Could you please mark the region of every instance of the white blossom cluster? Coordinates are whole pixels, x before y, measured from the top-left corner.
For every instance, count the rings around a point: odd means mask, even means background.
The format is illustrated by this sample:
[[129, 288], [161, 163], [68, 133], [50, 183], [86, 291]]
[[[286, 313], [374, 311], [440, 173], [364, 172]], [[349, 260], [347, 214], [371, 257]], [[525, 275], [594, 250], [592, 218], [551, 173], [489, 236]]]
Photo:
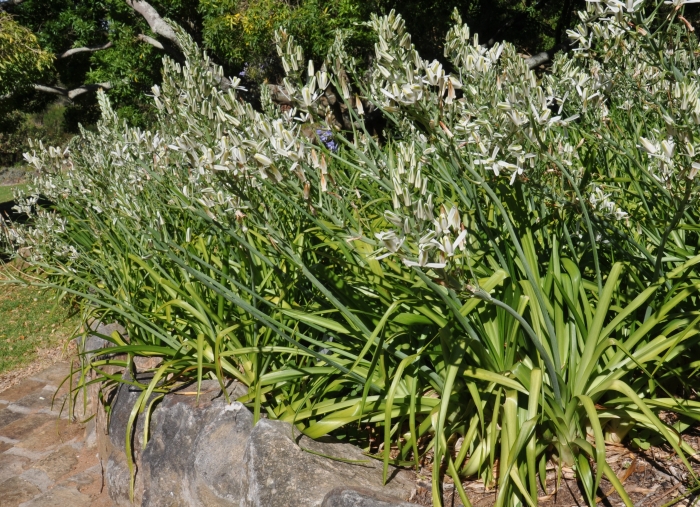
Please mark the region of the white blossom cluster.
[[[643, 7], [640, 0], [589, 1], [570, 37], [577, 43], [574, 52], [556, 57], [550, 72], [538, 77], [509, 43], [484, 46], [457, 15], [444, 43], [444, 56], [451, 64], [421, 59], [405, 29], [403, 18], [394, 13], [370, 20], [377, 35], [374, 63], [366, 74], [357, 70], [339, 35], [325, 62], [306, 61], [300, 46], [284, 31], [277, 32], [275, 42], [286, 76], [277, 88], [287, 105], [279, 108], [264, 85], [261, 112], [242, 99], [239, 79], [224, 79], [222, 68], [212, 63], [183, 30], [176, 27], [187, 58], [184, 65], [165, 58], [162, 85], [151, 90], [160, 119], [155, 133], [130, 127], [117, 117], [104, 94], [98, 95], [103, 116], [95, 132], [83, 131], [66, 150], [38, 146], [24, 157], [41, 172], [30, 195], [19, 201], [18, 209], [32, 216], [31, 226], [11, 228], [12, 242], [27, 248], [35, 258], [56, 256], [76, 260], [82, 247], [62, 238], [66, 225], [54, 214], [37, 208], [38, 194], [54, 202], [67, 199], [80, 201], [89, 217], [81, 222], [86, 229], [100, 235], [98, 220], [133, 231], [136, 241], [147, 246], [151, 234], [180, 234], [169, 217], [176, 198], [154, 196], [155, 182], [173, 187], [212, 218], [244, 228], [275, 229], [275, 205], [283, 196], [325, 217], [328, 223], [374, 246], [374, 258], [399, 257], [405, 265], [434, 269], [445, 267], [469, 246], [468, 201], [482, 207], [484, 197], [454, 198], [459, 189], [446, 188], [445, 166], [457, 167], [462, 176], [494, 185], [528, 185], [558, 205], [576, 208], [584, 202], [594, 212], [626, 222], [634, 218], [610, 199], [616, 194], [595, 183], [587, 197], [572, 194], [587, 174], [581, 157], [614, 134], [609, 115], [615, 108], [648, 116], [650, 125], [664, 124], [663, 128], [641, 126], [631, 145], [650, 173], [669, 189], [697, 175], [695, 126], [700, 124], [700, 79], [691, 54], [682, 47], [661, 52], [661, 62], [650, 57], [646, 31], [638, 26]], [[378, 109], [391, 121], [392, 139], [383, 142], [365, 129], [366, 112]], [[333, 136], [343, 148], [336, 155], [318, 140], [317, 131]], [[355, 129], [351, 133], [339, 134], [338, 104]], [[264, 220], [253, 221], [254, 213], [263, 213]]]
[[613, 218], [618, 221], [628, 218], [628, 214], [619, 208], [615, 202], [610, 199], [611, 194], [605, 194], [601, 187], [595, 186], [589, 197], [589, 201], [592, 209], [599, 212], [607, 218]]
[[[433, 193], [428, 192], [428, 177], [422, 173], [426, 156], [432, 153], [430, 149], [426, 150], [421, 154], [417, 154], [415, 145], [398, 142], [394, 155], [390, 159], [389, 171], [392, 184], [391, 198], [392, 209], [384, 211], [383, 215], [387, 223], [394, 227], [390, 229], [375, 233], [375, 237], [380, 241], [386, 253], [382, 253], [376, 258], [381, 259], [397, 253], [402, 257], [405, 265], [426, 268], [443, 268], [458, 249], [464, 249], [464, 242], [467, 234], [458, 209], [455, 205], [441, 206], [436, 217]], [[405, 250], [400, 251], [403, 245]]]

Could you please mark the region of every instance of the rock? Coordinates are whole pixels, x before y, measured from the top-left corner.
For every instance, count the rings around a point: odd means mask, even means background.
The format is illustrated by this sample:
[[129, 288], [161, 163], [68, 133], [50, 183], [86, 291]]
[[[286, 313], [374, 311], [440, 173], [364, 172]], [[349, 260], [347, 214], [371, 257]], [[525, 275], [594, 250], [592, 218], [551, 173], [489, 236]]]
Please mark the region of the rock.
[[97, 358], [103, 358], [110, 357], [106, 354], [98, 354], [98, 351], [114, 346], [111, 342], [97, 335], [107, 336], [111, 336], [115, 331], [123, 337], [127, 336], [125, 330], [119, 323], [104, 324], [98, 321], [94, 321], [90, 324], [90, 328], [95, 334], [89, 334], [84, 340], [79, 337], [76, 340], [78, 347], [86, 352], [86, 359], [91, 360]]
[[[183, 507], [204, 505], [215, 507], [403, 507], [415, 485], [413, 474], [391, 468], [387, 485], [382, 485], [382, 463], [365, 456], [356, 446], [329, 440], [315, 441], [292, 431], [292, 426], [285, 422], [262, 419], [253, 427], [253, 414], [239, 402], [227, 404], [217, 381], [205, 380], [202, 384], [202, 392], [198, 403], [192, 385], [166, 395], [152, 410], [148, 442], [144, 449], [144, 414], [137, 415], [130, 436], [135, 471], [134, 504], [130, 500], [130, 473], [125, 453], [126, 429], [132, 409], [141, 393], [139, 389], [123, 383], [111, 394], [111, 413], [108, 420], [98, 404], [97, 445], [104, 472], [104, 482], [110, 497], [116, 506]], [[233, 401], [246, 394], [246, 387], [233, 383], [227, 388]], [[148, 374], [136, 374], [141, 383], [148, 383]]]
[[31, 483], [38, 488], [41, 492], [45, 492], [53, 486], [54, 482], [48, 475], [45, 471], [34, 468], [24, 471], [19, 477], [24, 480]]
[[[95, 334], [90, 334], [84, 338], [79, 337], [75, 338], [76, 344], [80, 350], [85, 352], [85, 356], [88, 361], [105, 359], [109, 358], [126, 360], [127, 354], [116, 354], [110, 353], [108, 349], [115, 346], [112, 342], [101, 336], [111, 336], [116, 332], [124, 342], [128, 343], [129, 339], [124, 327], [117, 323], [105, 324], [98, 321], [94, 321], [89, 324], [91, 331]], [[140, 372], [155, 368], [162, 363], [162, 357], [146, 357], [136, 356], [132, 358], [137, 371]], [[106, 372], [112, 374], [116, 372], [119, 368], [111, 367], [107, 367]]]
[[[0, 460], [0, 484], [1, 484], [10, 479], [21, 474], [24, 469], [30, 464], [30, 460], [28, 457], [15, 455], [6, 453], [3, 453]], [[3, 489], [4, 488], [0, 487], [0, 497], [2, 497]]]
[[33, 468], [45, 472], [52, 482], [67, 474], [78, 464], [78, 460], [76, 456], [75, 451], [71, 446], [63, 446], [48, 456], [39, 461]]
[[161, 357], [141, 357], [137, 356], [133, 358], [135, 367], [137, 372], [145, 372], [149, 370], [154, 370], [162, 364], [163, 360]]
[[[148, 444], [143, 450], [144, 416], [136, 417], [131, 437], [135, 471], [134, 501], [136, 505], [152, 506], [205, 505], [232, 505], [226, 499], [238, 494], [240, 488], [233, 477], [235, 471], [241, 469], [240, 461], [244, 451], [246, 439], [252, 428], [252, 414], [240, 403], [226, 404], [217, 381], [202, 381], [202, 393], [198, 404], [194, 395], [168, 394], [154, 410], [151, 419]], [[113, 401], [108, 434], [100, 438], [99, 452], [105, 459], [105, 481], [111, 499], [119, 506], [130, 506], [130, 473], [125, 453], [126, 429], [131, 410], [142, 392], [132, 386], [121, 384]], [[234, 383], [229, 390], [232, 400], [247, 393], [242, 385]], [[178, 391], [192, 392], [196, 389], [191, 386]], [[144, 383], [148, 379], [136, 376]]]
[[321, 507], [410, 507], [416, 504], [406, 503], [394, 498], [379, 494], [374, 491], [362, 489], [353, 489], [340, 487], [332, 490], [327, 494], [322, 503]]
[[[108, 420], [108, 432], [97, 430], [97, 445], [104, 469], [104, 478], [110, 497], [117, 506], [130, 507], [130, 484], [131, 474], [126, 457], [126, 430], [131, 411], [141, 393], [138, 389], [127, 384], [121, 384], [117, 389], [111, 404], [111, 414]], [[135, 470], [138, 471], [143, 431], [143, 417], [137, 417], [130, 436], [133, 453]], [[136, 505], [140, 505], [142, 496], [142, 483], [140, 474], [137, 474], [134, 490], [134, 497]]]
[[[104, 478], [104, 483], [110, 497], [117, 507], [130, 507], [132, 504], [130, 500], [130, 474], [124, 454], [112, 453], [103, 463], [105, 467]], [[135, 505], [141, 505], [141, 480], [135, 485]]]
[[19, 477], [13, 477], [0, 484], [0, 495], [3, 507], [15, 507], [31, 499], [42, 492], [33, 484]]
[[68, 488], [59, 486], [26, 504], [22, 507], [89, 507], [91, 503], [90, 497], [82, 494], [74, 488]]
[[6, 425], [0, 429], [0, 436], [13, 440], [19, 441], [31, 434], [31, 436], [42, 431], [42, 426], [51, 420], [55, 421], [57, 417], [41, 413], [35, 413], [21, 418], [19, 418], [11, 423]]
[[[327, 494], [338, 486], [370, 489], [401, 498], [407, 498], [414, 485], [409, 473], [392, 469], [387, 486], [382, 486], [382, 464], [363, 455], [360, 449], [349, 444], [320, 442], [295, 433], [298, 444], [292, 438], [292, 426], [287, 423], [263, 419], [259, 421], [249, 436], [244, 458], [247, 469], [247, 490], [244, 505], [252, 507], [304, 507], [321, 506]], [[326, 458], [321, 455], [359, 462], [353, 463]]]
[[[196, 396], [185, 396], [171, 395], [165, 399], [154, 415], [151, 428], [152, 437], [142, 456], [144, 493], [142, 505], [152, 507], [208, 505], [213, 507], [234, 505], [241, 498], [244, 481], [242, 461], [246, 442], [253, 426], [253, 415], [240, 403], [227, 404], [223, 396], [208, 400], [203, 396], [197, 406]], [[241, 392], [233, 397], [245, 394]]]

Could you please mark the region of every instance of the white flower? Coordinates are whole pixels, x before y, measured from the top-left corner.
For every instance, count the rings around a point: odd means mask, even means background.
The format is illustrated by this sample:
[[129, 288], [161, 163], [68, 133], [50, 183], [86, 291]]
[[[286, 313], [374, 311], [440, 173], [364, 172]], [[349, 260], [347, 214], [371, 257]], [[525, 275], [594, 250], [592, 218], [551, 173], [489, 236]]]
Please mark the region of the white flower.
[[382, 242], [384, 247], [388, 250], [390, 254], [397, 252], [403, 243], [405, 238], [399, 238], [394, 231], [386, 231], [384, 232], [376, 233], [375, 236], [378, 240]]
[[460, 233], [453, 243], [453, 249], [462, 248], [464, 248], [463, 245], [467, 235], [467, 231], [466, 229], [460, 232]]
[[461, 224], [461, 220], [460, 218], [459, 211], [456, 206], [452, 206], [447, 215], [447, 219], [448, 223], [452, 230], [456, 231], [460, 228]]
[[628, 213], [623, 211], [612, 201], [609, 198], [612, 194], [605, 194], [599, 187], [595, 187], [593, 191], [589, 197], [589, 201], [593, 209], [602, 212], [603, 215], [617, 220], [628, 219]]
[[257, 153], [252, 157], [256, 160], [261, 164], [266, 167], [270, 166], [272, 164], [272, 160], [263, 154]]
[[699, 170], [700, 172], [700, 163], [694, 162], [691, 164], [691, 168], [687, 175], [687, 179], [693, 180], [696, 176], [698, 172]]
[[520, 167], [516, 167], [511, 176], [510, 183], [510, 185], [513, 185], [515, 180], [517, 176], [523, 174], [523, 169]]
[[625, 11], [630, 12], [635, 12], [640, 5], [642, 4], [643, 0], [627, 0], [623, 2], [622, 0], [607, 0], [607, 5], [611, 12], [616, 13], [620, 13]]
[[700, 0], [666, 0], [663, 4], [672, 5], [677, 9], [686, 4], [700, 3]]
[[327, 72], [323, 71], [317, 73], [317, 81], [319, 89], [324, 90], [326, 89], [329, 83], [329, 80]]
[[302, 97], [305, 107], [310, 107], [313, 103], [315, 99], [315, 98], [312, 94], [310, 88], [305, 86], [302, 90]]
[[451, 104], [456, 97], [455, 90], [451, 80], [448, 80], [447, 85], [447, 95], [445, 101], [446, 104]]
[[361, 116], [364, 115], [364, 109], [361, 100], [359, 96], [356, 96], [356, 104], [357, 114]]
[[403, 259], [403, 263], [408, 267], [424, 267], [428, 268], [441, 269], [445, 267], [447, 263], [432, 263], [428, 262], [428, 250], [419, 250], [419, 256], [418, 261], [412, 261], [408, 259]]
[[669, 139], [670, 140], [665, 140], [661, 142], [661, 147], [665, 155], [670, 160], [673, 156], [675, 145], [674, 141]]
[[385, 219], [397, 227], [401, 227], [403, 223], [403, 219], [400, 216], [393, 212], [388, 210], [384, 212]]
[[453, 242], [448, 235], [443, 236], [440, 241], [432, 240], [431, 244], [435, 246], [449, 257], [453, 256], [456, 249], [461, 247], [467, 235], [467, 230], [463, 230], [457, 237]]
[[649, 140], [643, 137], [640, 137], [640, 141], [642, 145], [642, 148], [648, 153], [653, 155], [657, 153], [658, 149], [659, 149], [658, 144], [653, 143]]
[[624, 212], [618, 208], [614, 214], [613, 215], [618, 221], [624, 219], [625, 219], [628, 217], [628, 213]]
[[441, 64], [435, 59], [426, 69], [426, 74], [428, 83], [433, 86], [437, 86], [439, 82], [444, 76], [444, 71]]

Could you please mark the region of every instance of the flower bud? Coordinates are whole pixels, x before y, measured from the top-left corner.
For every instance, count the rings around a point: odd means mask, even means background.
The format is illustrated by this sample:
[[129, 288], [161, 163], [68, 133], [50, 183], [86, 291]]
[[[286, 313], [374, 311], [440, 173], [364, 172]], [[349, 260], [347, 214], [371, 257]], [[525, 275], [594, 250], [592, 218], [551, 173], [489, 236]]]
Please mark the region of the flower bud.
[[657, 148], [652, 142], [647, 139], [643, 137], [640, 137], [640, 141], [644, 150], [648, 153], [653, 155], [657, 153]]

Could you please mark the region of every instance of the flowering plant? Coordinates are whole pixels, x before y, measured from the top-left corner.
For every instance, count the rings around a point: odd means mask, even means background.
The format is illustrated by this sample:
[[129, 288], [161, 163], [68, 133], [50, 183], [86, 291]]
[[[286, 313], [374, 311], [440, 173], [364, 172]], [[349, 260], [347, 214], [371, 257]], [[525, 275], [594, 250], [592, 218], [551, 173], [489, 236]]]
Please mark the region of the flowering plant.
[[[699, 280], [697, 185], [700, 108], [696, 40], [680, 17], [682, 5], [646, 7], [640, 2], [590, 1], [571, 37], [577, 44], [573, 53], [557, 55], [550, 72], [538, 77], [508, 43], [485, 48], [458, 17], [446, 37], [444, 62], [422, 60], [397, 14], [371, 19], [378, 38], [375, 63], [366, 75], [357, 70], [339, 35], [324, 62], [306, 62], [300, 47], [282, 30], [275, 39], [286, 76], [282, 86], [292, 107], [278, 107], [263, 87], [260, 112], [239, 98], [240, 80], [228, 78], [179, 30], [188, 62], [165, 61], [163, 85], [152, 90], [161, 121], [157, 132], [145, 132], [122, 123], [100, 94], [103, 116], [96, 132], [84, 131], [65, 152], [40, 146], [26, 157], [41, 172], [32, 195], [44, 195], [55, 205], [42, 210], [30, 194], [18, 205], [33, 217], [30, 226], [11, 229], [12, 240], [53, 275], [54, 284], [84, 299], [87, 312], [123, 322], [129, 337], [112, 336], [117, 351], [164, 358], [137, 404], [144, 411], [151, 392], [165, 392], [187, 378], [235, 378], [250, 388], [241, 401], [270, 417], [288, 421], [313, 438], [332, 432], [362, 442], [356, 423], [382, 426], [383, 444], [366, 450], [389, 466], [432, 462], [434, 502], [440, 504], [441, 473], [450, 474], [464, 505], [470, 505], [461, 480], [476, 476], [498, 489], [497, 505], [535, 505], [548, 461], [576, 468], [591, 506], [602, 480], [609, 481], [626, 506], [633, 503], [605, 459], [605, 441], [657, 433], [685, 460], [696, 454], [681, 434], [700, 414], [700, 404], [683, 393], [697, 377], [698, 323], [695, 301]], [[387, 126], [374, 134], [366, 117], [381, 114]], [[84, 365], [113, 383], [100, 359]], [[660, 420], [660, 410], [677, 413], [673, 426]]]

